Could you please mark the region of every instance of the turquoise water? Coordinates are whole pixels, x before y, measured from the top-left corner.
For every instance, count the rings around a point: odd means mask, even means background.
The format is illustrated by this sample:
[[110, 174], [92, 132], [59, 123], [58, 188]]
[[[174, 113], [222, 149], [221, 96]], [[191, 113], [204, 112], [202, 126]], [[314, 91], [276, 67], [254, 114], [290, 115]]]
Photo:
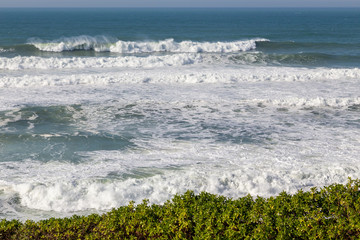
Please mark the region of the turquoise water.
[[39, 219], [107, 211], [112, 208], [147, 198], [153, 203], [162, 203], [176, 194], [187, 190], [206, 191], [231, 197], [248, 195], [272, 196], [284, 190], [289, 192], [346, 181], [348, 177], [360, 177], [360, 27], [360, 9], [0, 9], [0, 218]]

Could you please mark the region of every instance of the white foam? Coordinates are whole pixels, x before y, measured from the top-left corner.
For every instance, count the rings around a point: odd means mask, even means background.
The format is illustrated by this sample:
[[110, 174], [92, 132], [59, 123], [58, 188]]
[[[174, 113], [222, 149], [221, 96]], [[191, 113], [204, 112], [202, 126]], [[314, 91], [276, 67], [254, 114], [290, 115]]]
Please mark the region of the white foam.
[[197, 42], [189, 41], [175, 42], [174, 39], [166, 39], [166, 40], [154, 42], [133, 42], [119, 41], [114, 45], [110, 46], [110, 51], [120, 53], [139, 53], [162, 52], [185, 52], [198, 53], [202, 52], [217, 53], [226, 53], [247, 51], [252, 50], [256, 48], [256, 42], [261, 41], [269, 41], [265, 39], [255, 39], [242, 41], [226, 42]]
[[[18, 194], [23, 207], [48, 211], [68, 212], [92, 210], [106, 210], [124, 205], [133, 200], [139, 203], [145, 198], [150, 199], [151, 203], [162, 203], [178, 193], [182, 193], [190, 189], [198, 193], [203, 191], [235, 198], [244, 196], [248, 193], [266, 197], [275, 195], [284, 190], [293, 193], [300, 189], [307, 190], [311, 187], [328, 185], [335, 182], [344, 184], [349, 176], [354, 178], [359, 177], [360, 166], [356, 159], [357, 150], [346, 154], [346, 158], [338, 159], [342, 157], [341, 146], [334, 141], [326, 143], [318, 140], [312, 140], [295, 145], [290, 142], [278, 147], [274, 150], [253, 146], [238, 146], [229, 144], [223, 145], [219, 144], [215, 145], [191, 142], [172, 142], [166, 141], [159, 149], [154, 142], [152, 150], [143, 152], [97, 152], [84, 163], [77, 164], [59, 163], [52, 162], [43, 164], [32, 161], [17, 163], [6, 163], [10, 168], [2, 172], [8, 176], [1, 184], [6, 195]], [[123, 173], [141, 174], [136, 177], [122, 178]], [[314, 148], [314, 144], [328, 148], [320, 153], [318, 148]], [[346, 141], [353, 147], [355, 142]], [[4, 170], [5, 164], [1, 164], [0, 169]], [[112, 179], [109, 174], [114, 174]]]
[[103, 36], [92, 37], [83, 35], [82, 36], [63, 38], [52, 41], [46, 41], [39, 39], [30, 39], [28, 43], [33, 45], [37, 48], [42, 51], [58, 52], [78, 50], [93, 50], [99, 52], [133, 53], [169, 52], [197, 53], [202, 52], [209, 52], [226, 53], [252, 50], [256, 48], [256, 42], [269, 40], [265, 39], [260, 38], [240, 41], [226, 42], [203, 42], [185, 41], [177, 42], [172, 39], [168, 39], [157, 41], [121, 41], [123, 40], [115, 41], [113, 39]]
[[[161, 203], [186, 190], [206, 191], [231, 197], [240, 197], [248, 194], [264, 196], [273, 196], [284, 190], [292, 193], [299, 189], [346, 182], [347, 177], [359, 178], [360, 135], [358, 129], [359, 119], [358, 115], [360, 68], [317, 68], [259, 67], [225, 65], [210, 61], [204, 56], [213, 54], [184, 53], [163, 56], [99, 58], [46, 58], [32, 57], [0, 58], [0, 111], [0, 126], [4, 133], [14, 134], [15, 140], [4, 144], [4, 152], [23, 144], [22, 139], [16, 141], [16, 134], [29, 134], [30, 138], [43, 140], [50, 145], [61, 136], [70, 140], [80, 132], [91, 135], [106, 134], [120, 136], [127, 133], [136, 147], [124, 150], [77, 152], [73, 153], [84, 157], [86, 161], [74, 163], [67, 159], [58, 160], [56, 153], [47, 163], [36, 159], [36, 154], [20, 161], [0, 162], [0, 209], [4, 216], [22, 219], [55, 216], [64, 213], [100, 211], [127, 204], [131, 200], [138, 202], [147, 197], [153, 203]], [[36, 112], [50, 106], [67, 106], [64, 114], [69, 114], [72, 123], [61, 123], [66, 129], [50, 129], [48, 119], [44, 122]], [[29, 216], [24, 213], [29, 210], [34, 210]], [[50, 130], [43, 128], [42, 124], [48, 126]], [[80, 107], [71, 109], [73, 104]]]
[[[352, 69], [328, 69], [324, 68], [310, 69], [287, 68], [275, 67], [243, 68], [203, 67], [202, 68], [180, 67], [176, 68], [170, 67], [153, 67], [157, 64], [162, 65], [167, 65], [166, 61], [161, 63], [156, 61], [155, 65], [150, 59], [146, 59], [153, 68], [147, 69], [117, 69], [104, 72], [97, 72], [93, 69], [88, 73], [83, 71], [76, 74], [72, 71], [59, 73], [53, 72], [40, 74], [28, 72], [28, 74], [18, 76], [18, 74], [6, 74], [0, 77], [0, 88], [25, 87], [57, 86], [80, 85], [102, 85], [132, 83], [137, 84], [149, 83], [160, 84], [192, 84], [215, 83], [229, 83], [254, 82], [305, 82], [328, 81], [357, 81], [360, 77], [360, 69], [356, 68]], [[188, 64], [189, 59], [185, 55], [184, 58], [180, 58], [183, 64]], [[171, 57], [170, 62], [175, 61]], [[140, 65], [145, 63], [141, 61]], [[134, 62], [129, 65], [134, 65]], [[20, 65], [16, 64], [17, 68]]]
[[8, 49], [0, 48], [0, 53], [11, 52], [15, 50], [12, 48]]
[[356, 97], [348, 98], [347, 97], [343, 98], [337, 97], [339, 98], [326, 98], [322, 97], [308, 98], [288, 97], [290, 98], [278, 99], [255, 99], [251, 100], [251, 102], [256, 103], [261, 103], [265, 106], [272, 105], [272, 106], [283, 107], [317, 107], [324, 108], [322, 107], [342, 108], [360, 104], [360, 97]]
[[[271, 82], [269, 86], [257, 83], [247, 88], [245, 83], [234, 89], [221, 85], [215, 85], [211, 88], [196, 85], [175, 87], [173, 85], [160, 87], [148, 85], [131, 85], [121, 91], [113, 87], [88, 92], [90, 96], [101, 104], [86, 103], [77, 110], [73, 109], [74, 126], [78, 131], [115, 134], [124, 132], [129, 123], [140, 127], [136, 131], [150, 135], [150, 139], [135, 136], [134, 143], [138, 147], [126, 150], [79, 152], [86, 160], [75, 164], [65, 160], [44, 162], [33, 160], [14, 161], [0, 163], [0, 187], [3, 191], [0, 197], [0, 204], [19, 199], [10, 205], [3, 204], [2, 210], [10, 211], [15, 208], [14, 214], [6, 216], [23, 219], [36, 219], [65, 214], [97, 212], [128, 204], [132, 199], [138, 203], [146, 197], [153, 203], [162, 203], [178, 193], [182, 193], [190, 189], [196, 192], [205, 191], [235, 198], [244, 196], [248, 193], [266, 197], [275, 195], [284, 190], [293, 193], [302, 188], [307, 190], [311, 187], [327, 185], [333, 183], [346, 183], [347, 177], [360, 178], [360, 165], [358, 159], [360, 138], [356, 128], [347, 127], [344, 123], [349, 119], [358, 119], [356, 111], [338, 110], [330, 110], [330, 115], [322, 121], [314, 117], [309, 119], [307, 115], [311, 115], [308, 110], [278, 113], [271, 107], [296, 105], [302, 107], [304, 103], [301, 97], [286, 98], [291, 89], [295, 93], [303, 90], [315, 95], [319, 95], [319, 89], [315, 90], [302, 82], [289, 84]], [[322, 107], [331, 104], [340, 107], [360, 101], [355, 88], [352, 98], [342, 98], [341, 94], [354, 86], [339, 88], [335, 85], [331, 93], [335, 97], [307, 98], [304, 105]], [[258, 135], [261, 139], [270, 138], [262, 144], [237, 144], [230, 141], [224, 143], [216, 141], [216, 130], [237, 138], [245, 130], [251, 133], [258, 130], [267, 136]], [[86, 95], [87, 91], [94, 88], [81, 88], [81, 94], [75, 92], [73, 96], [38, 94], [45, 99], [60, 97], [68, 104], [79, 103], [75, 96]], [[30, 121], [37, 118], [29, 113], [22, 117], [19, 109], [9, 112], [8, 116], [11, 121]], [[151, 128], [147, 128], [132, 118], [128, 119], [114, 120], [115, 116], [124, 116], [134, 113], [144, 116], [144, 122], [152, 122]], [[177, 140], [166, 134], [180, 131], [189, 131], [188, 136], [192, 136], [191, 130], [195, 128], [193, 140]], [[65, 133], [59, 132], [48, 134], [41, 132], [37, 135], [49, 141]], [[198, 130], [199, 125], [220, 126], [220, 129]], [[24, 92], [36, 99], [36, 90], [24, 88]], [[258, 97], [265, 94], [258, 90], [266, 90], [272, 94], [270, 99]], [[16, 94], [28, 99], [32, 98], [22, 94], [21, 89], [14, 89]], [[24, 209], [33, 209], [32, 215], [23, 215]], [[186, 127], [176, 123], [170, 125], [171, 121], [186, 122]], [[268, 107], [256, 107], [257, 102], [262, 102]], [[292, 89], [288, 86], [302, 86], [303, 89]], [[276, 92], [271, 92], [281, 86], [285, 86]], [[129, 108], [124, 107], [129, 103], [134, 105]], [[72, 88], [65, 87], [70, 93]], [[254, 100], [250, 97], [255, 94]], [[291, 126], [284, 125], [289, 122]]]
[[102, 57], [94, 58], [96, 57], [82, 58], [78, 57], [68, 58], [58, 58], [50, 57], [52, 58], [30, 57], [20, 57], [20, 56], [12, 58], [0, 58], [0, 69], [10, 70], [33, 69], [66, 69], [89, 68], [111, 68], [115, 67], [142, 68], [160, 67], [167, 66], [177, 66], [193, 64], [202, 62], [202, 57], [197, 54], [178, 54], [174, 55], [159, 56], [137, 57], [133, 56], [117, 57]]

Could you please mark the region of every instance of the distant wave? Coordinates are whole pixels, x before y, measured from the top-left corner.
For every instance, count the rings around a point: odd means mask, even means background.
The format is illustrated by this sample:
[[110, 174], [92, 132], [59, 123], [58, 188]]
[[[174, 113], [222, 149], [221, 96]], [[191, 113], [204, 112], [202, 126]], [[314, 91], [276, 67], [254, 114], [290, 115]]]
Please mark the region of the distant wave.
[[95, 37], [83, 35], [81, 36], [62, 38], [51, 41], [47, 41], [40, 39], [29, 39], [28, 43], [34, 46], [41, 51], [58, 52], [80, 50], [102, 52], [129, 53], [153, 53], [151, 52], [198, 53], [202, 52], [223, 53], [240, 52], [252, 50], [256, 48], [256, 42], [269, 41], [269, 40], [260, 38], [240, 41], [224, 42], [203, 42], [185, 41], [177, 42], [173, 39], [168, 39], [157, 41], [129, 41], [115, 40], [115, 39], [103, 36], [97, 36]]
[[242, 52], [252, 50], [256, 48], [256, 41], [268, 41], [265, 39], [255, 39], [242, 41], [224, 42], [198, 42], [188, 41], [176, 42], [172, 39], [166, 39], [166, 40], [155, 42], [131, 42], [119, 41], [114, 45], [110, 47], [110, 52], [127, 53], [132, 53], [155, 52], [182, 52], [199, 53], [204, 52], [217, 53], [221, 53]]
[[104, 36], [95, 36], [95, 37], [83, 35], [82, 36], [70, 37], [64, 37], [56, 40], [50, 41], [43, 40], [38, 38], [32, 38], [28, 40], [28, 44], [35, 46], [38, 49], [42, 51], [57, 52], [69, 51], [82, 50], [91, 50], [99, 52], [105, 51], [109, 51], [110, 45], [115, 43], [116, 39]]

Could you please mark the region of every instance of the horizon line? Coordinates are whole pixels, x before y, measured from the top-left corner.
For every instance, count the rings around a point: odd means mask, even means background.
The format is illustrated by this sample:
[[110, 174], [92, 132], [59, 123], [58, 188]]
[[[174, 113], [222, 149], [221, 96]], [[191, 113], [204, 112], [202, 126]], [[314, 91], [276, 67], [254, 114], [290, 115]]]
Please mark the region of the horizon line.
[[304, 6], [250, 6], [239, 6], [233, 7], [229, 6], [225, 7], [217, 7], [213, 6], [207, 7], [179, 6], [171, 6], [173, 7], [165, 6], [155, 6], [157, 7], [149, 6], [142, 7], [136, 6], [90, 6], [86, 7], [80, 6], [35, 6], [37, 7], [31, 6], [0, 6], [0, 9], [9, 8], [26, 8], [30, 9], [41, 8], [49, 8], [53, 9], [58, 8], [64, 8], [68, 9], [72, 8], [83, 9], [90, 9], [94, 8], [109, 9], [109, 8], [114, 9], [114, 8], [121, 9], [157, 9], [161, 8], [172, 9], [224, 9], [250, 9], [248, 8], [255, 9], [265, 9], [288, 8], [286, 9], [292, 8], [297, 9], [295, 8], [315, 9], [313, 8], [330, 9], [336, 8], [347, 9], [360, 8], [360, 6]]

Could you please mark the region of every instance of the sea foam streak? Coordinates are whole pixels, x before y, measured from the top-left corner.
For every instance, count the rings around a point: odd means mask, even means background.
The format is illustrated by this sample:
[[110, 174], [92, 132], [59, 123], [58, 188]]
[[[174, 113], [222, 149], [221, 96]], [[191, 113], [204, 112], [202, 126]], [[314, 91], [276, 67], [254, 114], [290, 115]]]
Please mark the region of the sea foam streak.
[[224, 42], [203, 42], [185, 41], [177, 42], [173, 39], [168, 39], [157, 41], [124, 41], [120, 40], [116, 41], [113, 39], [102, 36], [92, 37], [83, 35], [83, 36], [63, 38], [52, 41], [46, 41], [39, 39], [31, 39], [27, 42], [42, 51], [57, 52], [80, 50], [91, 50], [101, 52], [130, 53], [141, 53], [164, 52], [181, 52], [188, 53], [211, 52], [226, 53], [252, 50], [256, 48], [256, 42], [265, 41], [269, 40], [260, 38], [240, 41]]
[[74, 73], [73, 71], [57, 73], [52, 71], [48, 72], [47, 70], [41, 74], [34, 73], [30, 71], [21, 76], [8, 74], [0, 77], [0, 88], [27, 87], [59, 86], [80, 85], [102, 85], [131, 83], [140, 84], [146, 83], [165, 84], [187, 84], [226, 83], [231, 84], [243, 82], [313, 82], [327, 80], [337, 81], [345, 79], [349, 81], [357, 81], [360, 77], [360, 69], [331, 69], [325, 68], [307, 69], [276, 67], [259, 67], [255, 68], [249, 67], [229, 69], [214, 66], [205, 68], [196, 68], [196, 72], [192, 66], [183, 66], [175, 69], [172, 67], [162, 67], [145, 69], [129, 68], [119, 70], [115, 69], [108, 71], [102, 72], [100, 68], [97, 73], [95, 68], [89, 73], [84, 72], [80, 73]]
[[184, 53], [182, 54], [159, 56], [136, 57], [134, 56], [112, 57], [102, 57], [94, 58], [96, 57], [83, 58], [79, 57], [65, 58], [58, 58], [50, 57], [52, 58], [30, 57], [20, 57], [20, 56], [12, 58], [0, 58], [0, 69], [10, 70], [31, 69], [57, 69], [80, 68], [100, 68], [123, 67], [134, 68], [138, 67], [145, 68], [169, 66], [175, 66], [188, 65], [202, 62], [202, 56], [198, 54], [188, 54]]

